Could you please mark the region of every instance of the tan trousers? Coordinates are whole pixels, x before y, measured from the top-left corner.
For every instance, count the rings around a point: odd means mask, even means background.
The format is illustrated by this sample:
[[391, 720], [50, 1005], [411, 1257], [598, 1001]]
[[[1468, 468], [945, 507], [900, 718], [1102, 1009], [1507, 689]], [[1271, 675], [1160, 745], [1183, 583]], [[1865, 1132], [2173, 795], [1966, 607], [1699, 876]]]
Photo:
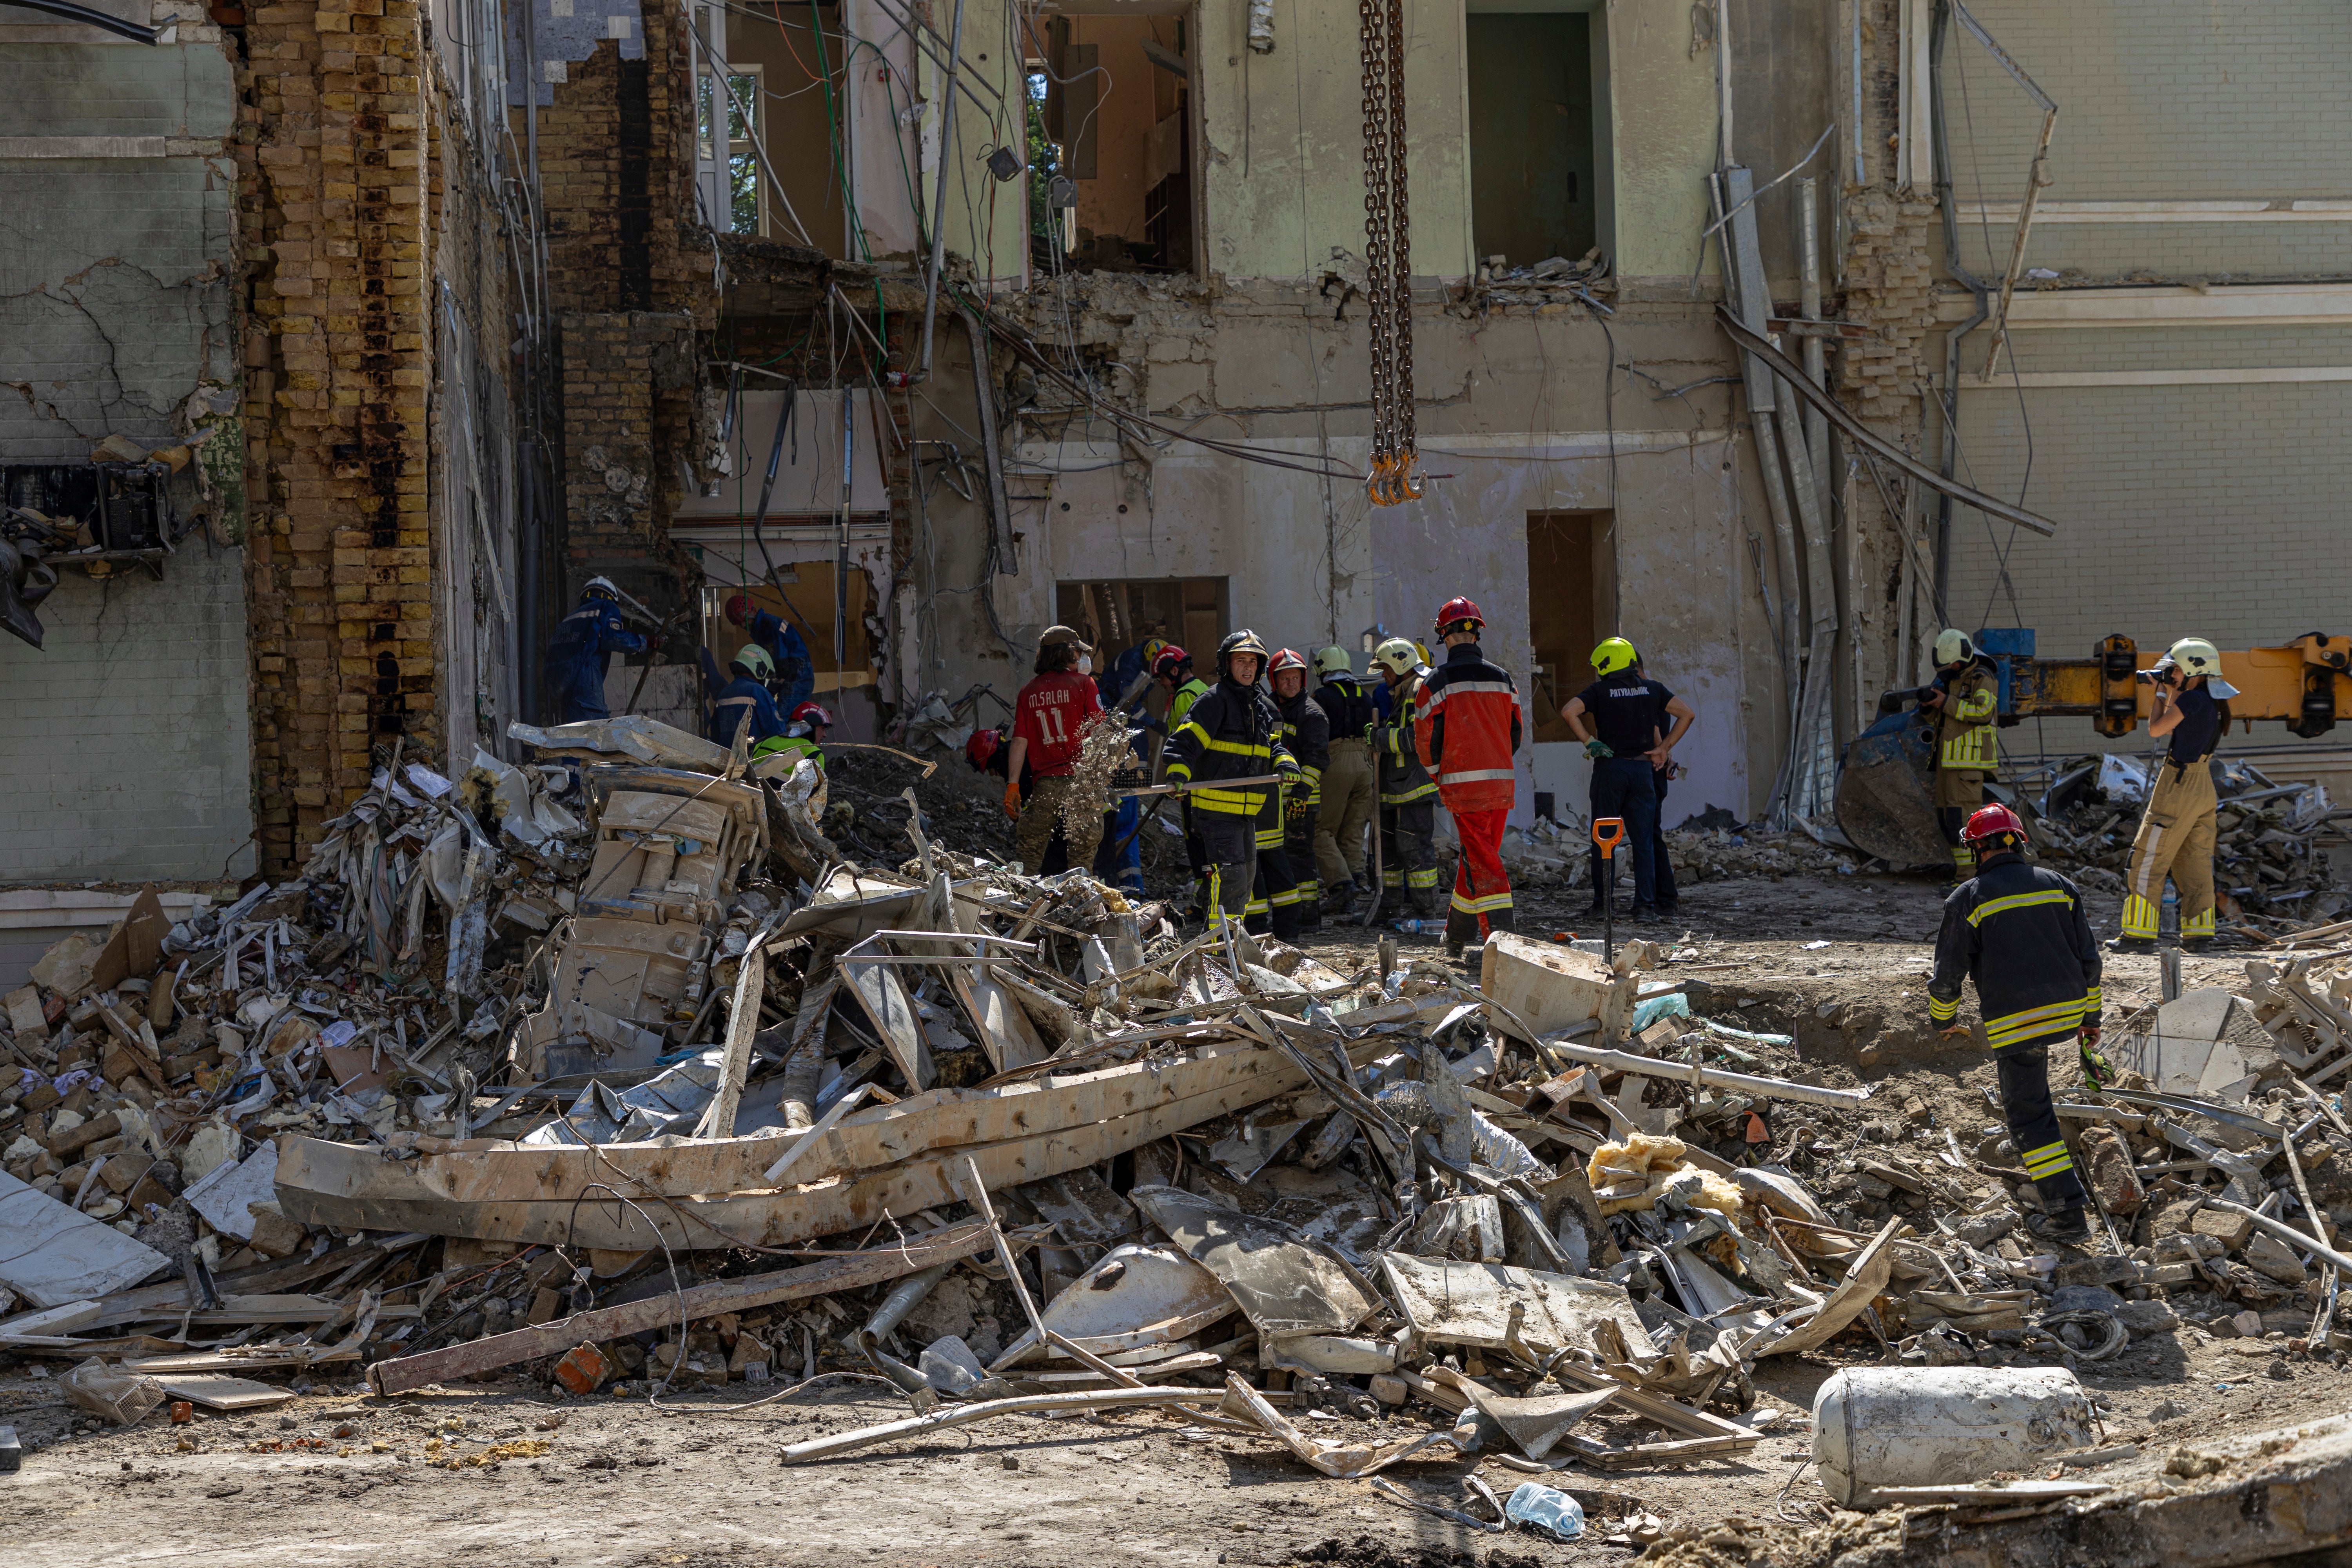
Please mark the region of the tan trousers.
[[1365, 835], [1373, 819], [1377, 796], [1373, 762], [1368, 742], [1358, 739], [1331, 742], [1328, 760], [1320, 777], [1320, 796], [1315, 838], [1315, 856], [1318, 879], [1325, 892], [1356, 883], [1366, 875], [1369, 855]]
[[2216, 795], [2208, 764], [2200, 760], [2179, 770], [2168, 762], [2161, 764], [2136, 837], [2125, 889], [2121, 932], [2128, 939], [2157, 938], [2164, 885], [2168, 873], [2178, 894], [2183, 940], [2213, 936], [2216, 917], [2212, 867], [2215, 835]]
[[1103, 831], [1103, 816], [1099, 811], [1084, 813], [1079, 819], [1062, 824], [1062, 808], [1075, 791], [1075, 780], [1067, 775], [1035, 780], [1024, 804], [1015, 834], [1015, 855], [1025, 869], [1034, 875], [1043, 867], [1056, 826], [1063, 826], [1067, 849], [1067, 868], [1091, 868]]

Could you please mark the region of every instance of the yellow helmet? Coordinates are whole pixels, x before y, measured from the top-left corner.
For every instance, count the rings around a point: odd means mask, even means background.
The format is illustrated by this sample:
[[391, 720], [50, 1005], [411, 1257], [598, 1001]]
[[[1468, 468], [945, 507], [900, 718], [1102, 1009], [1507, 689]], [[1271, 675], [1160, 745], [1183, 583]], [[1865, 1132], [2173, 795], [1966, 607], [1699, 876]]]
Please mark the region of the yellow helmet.
[[1606, 639], [1592, 650], [1590, 662], [1596, 672], [1604, 677], [1627, 669], [1639, 661], [1638, 652], [1627, 639], [1618, 637]]
[[2198, 637], [2185, 637], [2174, 642], [2166, 656], [2187, 675], [2218, 678], [2221, 675], [2221, 656], [2211, 641]]
[[1373, 665], [1386, 668], [1400, 679], [1414, 672], [1423, 663], [1412, 642], [1402, 637], [1391, 637], [1380, 644], [1371, 656]]
[[1935, 640], [1933, 656], [1936, 666], [1940, 668], [1969, 661], [1975, 658], [1975, 649], [1971, 639], [1963, 632], [1955, 628], [1945, 628], [1938, 633]]
[[1334, 646], [1324, 648], [1315, 655], [1313, 662], [1315, 671], [1318, 676], [1327, 677], [1341, 673], [1352, 673], [1352, 659], [1344, 648]]
[[773, 673], [773, 660], [767, 649], [756, 643], [747, 643], [738, 649], [731, 658], [730, 664], [744, 668], [753, 679], [762, 681], [770, 679]]

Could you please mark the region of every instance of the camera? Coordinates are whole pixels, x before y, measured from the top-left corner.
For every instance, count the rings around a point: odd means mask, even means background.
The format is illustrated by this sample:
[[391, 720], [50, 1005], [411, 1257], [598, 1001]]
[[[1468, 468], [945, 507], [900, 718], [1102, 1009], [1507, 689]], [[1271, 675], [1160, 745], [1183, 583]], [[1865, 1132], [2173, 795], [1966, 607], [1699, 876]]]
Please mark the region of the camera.
[[2135, 679], [2139, 683], [2170, 687], [2179, 685], [2182, 679], [2179, 668], [2167, 660], [2149, 669], [2135, 670]]

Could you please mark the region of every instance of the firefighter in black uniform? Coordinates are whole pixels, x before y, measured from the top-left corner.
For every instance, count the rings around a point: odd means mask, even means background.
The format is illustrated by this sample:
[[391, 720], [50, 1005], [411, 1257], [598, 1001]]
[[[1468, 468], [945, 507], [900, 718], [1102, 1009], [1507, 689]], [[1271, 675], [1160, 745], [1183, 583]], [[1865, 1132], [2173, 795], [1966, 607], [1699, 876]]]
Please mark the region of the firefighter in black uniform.
[[1307, 690], [1307, 664], [1297, 651], [1286, 647], [1275, 652], [1267, 676], [1276, 707], [1282, 719], [1284, 742], [1301, 767], [1301, 782], [1282, 791], [1283, 848], [1292, 878], [1291, 914], [1286, 922], [1283, 900], [1274, 900], [1274, 935], [1294, 942], [1299, 933], [1321, 925], [1321, 894], [1315, 851], [1321, 775], [1329, 760], [1328, 721], [1324, 710]]
[[1266, 659], [1266, 647], [1246, 628], [1225, 638], [1217, 651], [1218, 683], [1195, 699], [1171, 733], [1166, 752], [1168, 782], [1209, 785], [1188, 792], [1194, 830], [1204, 861], [1200, 900], [1205, 924], [1244, 918], [1255, 879], [1260, 812], [1277, 786], [1213, 787], [1215, 781], [1281, 774], [1286, 782], [1298, 778], [1298, 766], [1283, 742], [1280, 714], [1257, 681]]
[[2004, 1114], [2021, 1164], [2033, 1181], [2042, 1213], [2027, 1216], [2028, 1228], [2042, 1239], [2069, 1244], [2088, 1238], [2085, 1195], [2053, 1108], [2048, 1072], [2049, 1046], [2076, 1037], [2084, 1078], [2095, 1091], [2113, 1076], [2099, 1047], [2102, 1009], [2100, 950], [2091, 934], [2077, 889], [2066, 878], [2026, 863], [2024, 825], [2009, 807], [1995, 803], [1974, 813], [1962, 829], [1962, 844], [1974, 854], [1977, 872], [1948, 896], [1928, 994], [1931, 1022], [1946, 1037], [1965, 1032], [1956, 1018], [1963, 981], [1974, 979], [1986, 1038], [1994, 1055]]

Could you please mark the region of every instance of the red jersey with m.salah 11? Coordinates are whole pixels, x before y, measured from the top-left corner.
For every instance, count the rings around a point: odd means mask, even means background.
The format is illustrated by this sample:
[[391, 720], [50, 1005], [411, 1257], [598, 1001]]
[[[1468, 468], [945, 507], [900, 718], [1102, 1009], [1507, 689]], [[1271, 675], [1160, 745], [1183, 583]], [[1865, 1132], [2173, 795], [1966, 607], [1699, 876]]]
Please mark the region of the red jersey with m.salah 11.
[[1071, 773], [1082, 745], [1081, 731], [1087, 721], [1102, 711], [1099, 691], [1091, 677], [1071, 670], [1035, 677], [1018, 694], [1013, 738], [1027, 740], [1026, 763], [1036, 779], [1065, 776]]

